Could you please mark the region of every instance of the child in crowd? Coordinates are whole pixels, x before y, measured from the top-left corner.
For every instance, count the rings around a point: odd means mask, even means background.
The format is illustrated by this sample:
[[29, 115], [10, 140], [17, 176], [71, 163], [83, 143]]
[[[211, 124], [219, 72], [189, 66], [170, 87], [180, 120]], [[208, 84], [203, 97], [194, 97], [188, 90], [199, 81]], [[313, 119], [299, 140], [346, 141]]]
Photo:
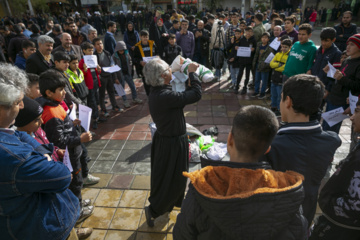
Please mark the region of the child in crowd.
[[[255, 55], [253, 62], [253, 67], [254, 67], [256, 71], [255, 82], [255, 91], [252, 96], [253, 97], [259, 96], [258, 97], [258, 99], [262, 99], [265, 98], [265, 92], [267, 87], [269, 75], [270, 69], [271, 71], [270, 64], [271, 63], [266, 63], [265, 61], [268, 56], [272, 53], [273, 54], [275, 53], [274, 49], [269, 46], [269, 42], [270, 34], [266, 32], [262, 34], [261, 41], [262, 42], [258, 43]], [[260, 82], [261, 84], [261, 90], [260, 87]], [[260, 89], [260, 93], [259, 95], [259, 91]]]
[[[98, 89], [100, 88], [101, 84], [99, 76], [100, 71], [101, 73], [101, 68], [98, 64], [97, 68], [88, 68], [84, 61], [84, 59], [81, 59], [79, 63], [79, 69], [83, 72], [86, 86], [87, 86], [88, 90], [87, 103], [90, 108], [92, 108], [92, 117], [94, 121], [93, 122], [92, 127], [93, 129], [97, 129], [97, 124], [106, 121], [106, 118], [103, 118], [99, 116], [99, 112], [98, 108], [99, 102], [99, 94]], [[94, 46], [91, 43], [85, 42], [81, 44], [81, 47], [84, 55], [93, 55], [94, 50]]]
[[298, 41], [298, 31], [294, 28], [295, 26], [295, 21], [296, 19], [292, 16], [290, 16], [285, 18], [285, 29], [284, 31], [280, 33], [280, 37], [286, 35], [290, 36], [289, 37], [292, 41], [294, 43]]
[[[115, 51], [112, 57], [115, 64], [119, 66], [121, 69], [121, 71], [116, 72], [115, 84], [120, 84], [120, 82], [124, 89], [125, 87], [125, 82], [129, 85], [132, 95], [133, 103], [138, 104], [142, 103], [142, 100], [137, 97], [137, 94], [135, 84], [131, 75], [132, 63], [131, 57], [126, 47], [126, 45], [124, 41], [118, 41], [115, 48]], [[125, 94], [124, 96], [122, 96], [124, 102], [124, 106], [129, 109], [130, 104], [127, 100], [127, 98]]]
[[29, 73], [27, 73], [28, 79], [29, 79], [27, 93], [26, 91], [26, 96], [32, 99], [37, 99], [35, 98], [41, 97], [40, 91], [39, 88], [39, 76], [35, 74]]
[[241, 21], [240, 22], [240, 27], [241, 33], [241, 37], [245, 35], [245, 30], [247, 26], [246, 23], [247, 22], [243, 20]]
[[162, 58], [166, 62], [170, 65], [171, 65], [175, 58], [179, 55], [183, 56], [182, 51], [182, 50], [180, 46], [176, 44], [176, 35], [174, 34], [169, 34], [168, 45], [165, 46]]
[[189, 173], [184, 171], [183, 175], [190, 179], [188, 191], [181, 207], [181, 211], [178, 215], [173, 232], [174, 239], [180, 240], [199, 239], [238, 239], [301, 240], [306, 239], [306, 221], [302, 213], [301, 205], [304, 199], [303, 176], [295, 172], [276, 172], [265, 162], [259, 162], [259, 158], [269, 151], [271, 143], [278, 129], [279, 124], [274, 114], [265, 107], [251, 105], [241, 107], [239, 111], [234, 118], [231, 130], [228, 135], [227, 142], [227, 150], [231, 161], [210, 161], [214, 164]]
[[[79, 135], [76, 129], [76, 126], [80, 125], [80, 121], [78, 120], [73, 123], [62, 106], [60, 104], [65, 98], [66, 93], [65, 90], [66, 84], [65, 79], [60, 71], [50, 69], [40, 75], [39, 84], [40, 92], [43, 96], [37, 99], [37, 100], [43, 108], [42, 120], [43, 122], [44, 130], [50, 142], [62, 149], [68, 148], [69, 155], [73, 171], [72, 173], [73, 177], [69, 188], [79, 200], [80, 204], [82, 204], [82, 198], [81, 191], [83, 184], [83, 179], [81, 170], [82, 166], [80, 159], [83, 150], [81, 144], [92, 140], [92, 136], [90, 132], [86, 132]], [[91, 215], [93, 211], [93, 207], [84, 207], [83, 205], [78, 222], [80, 222]], [[59, 62], [58, 58], [55, 62]]]
[[75, 91], [76, 96], [84, 103], [88, 102], [87, 101], [87, 97], [89, 92], [84, 80], [84, 76], [83, 72], [79, 69], [78, 64], [79, 66], [79, 61], [77, 57], [75, 55], [71, 54], [69, 56], [70, 58], [69, 67], [66, 71], [66, 72], [69, 76], [70, 85], [71, 84]]
[[[81, 100], [75, 96], [76, 92], [76, 91], [72, 85], [69, 80], [70, 76], [66, 72], [69, 66], [70, 59], [69, 55], [64, 52], [60, 51], [55, 53], [53, 56], [54, 56], [55, 70], [59, 72], [64, 81], [65, 85], [66, 96], [64, 100], [67, 106], [68, 107], [69, 107], [74, 103], [77, 105], [82, 104]], [[65, 110], [67, 110], [66, 108], [65, 106]]]
[[278, 52], [270, 63], [270, 67], [273, 69], [271, 79], [271, 110], [278, 116], [280, 116], [280, 104], [281, 96], [282, 84], [282, 80], [283, 78], [282, 73], [285, 67], [286, 62], [291, 48], [292, 42], [290, 39], [286, 39], [281, 42], [281, 52]]
[[[135, 45], [134, 54], [134, 60], [133, 58], [134, 63], [139, 65], [139, 71], [142, 72], [142, 68], [144, 67], [146, 63], [143, 58], [144, 57], [152, 57], [157, 55], [157, 49], [155, 44], [153, 40], [149, 40], [149, 32], [143, 29], [140, 33], [140, 38], [141, 40]], [[142, 79], [143, 83], [147, 96], [149, 95], [150, 91], [150, 85], [149, 85], [145, 82], [145, 78], [143, 75]]]
[[317, 48], [313, 42], [309, 39], [311, 36], [312, 28], [310, 24], [302, 24], [299, 28], [298, 37], [299, 41], [294, 43], [289, 54], [288, 60], [283, 73], [283, 82], [287, 80], [290, 77], [299, 74], [306, 73], [310, 74], [310, 71], [313, 65], [314, 60]]
[[[351, 91], [351, 94], [355, 96], [360, 96], [360, 67], [359, 69], [360, 61], [360, 34], [355, 34], [348, 39], [347, 44], [346, 52], [349, 57], [342, 63], [340, 70], [337, 70], [334, 76], [335, 81], [333, 85], [329, 94], [326, 99], [326, 112], [341, 107], [345, 110], [348, 106], [346, 99], [349, 97], [349, 91]], [[326, 121], [323, 121], [323, 130], [330, 130], [339, 133], [341, 127], [342, 121], [330, 127]], [[325, 67], [324, 70], [326, 73], [329, 69], [329, 67]]]
[[[241, 47], [248, 47], [251, 49], [251, 53], [250, 57], [238, 57], [239, 67], [239, 72], [238, 72], [236, 84], [234, 88], [236, 95], [238, 92], [239, 88], [242, 78], [244, 70], [246, 71], [244, 85], [242, 90], [241, 93], [243, 95], [247, 93], [247, 86], [249, 82], [250, 78], [250, 73], [252, 69], [252, 64], [255, 53], [257, 43], [253, 35], [253, 27], [249, 26], [245, 28], [245, 32], [243, 36], [241, 37], [240, 42], [238, 46]], [[235, 50], [237, 51], [237, 47]]]
[[98, 63], [101, 68], [100, 75], [100, 79], [101, 85], [99, 91], [99, 99], [100, 105], [102, 112], [105, 117], [109, 117], [109, 113], [107, 111], [105, 104], [105, 91], [107, 91], [112, 106], [112, 110], [118, 112], [123, 112], [123, 109], [118, 106], [115, 97], [115, 93], [114, 84], [116, 76], [115, 73], [109, 73], [104, 71], [103, 68], [113, 66], [114, 64], [111, 54], [105, 50], [101, 39], [96, 37], [93, 41], [95, 47], [95, 51], [94, 55], [96, 55]]
[[228, 59], [228, 63], [230, 67], [230, 71], [232, 82], [231, 86], [230, 84], [230, 89], [235, 89], [237, 78], [239, 71], [239, 59], [237, 56], [237, 50], [240, 43], [241, 35], [241, 31], [239, 28], [235, 30], [235, 36], [231, 38], [231, 42], [227, 47], [227, 51], [229, 52]]
[[[358, 240], [360, 235], [360, 225], [359, 221], [360, 211], [356, 204], [360, 202], [359, 186], [360, 176], [360, 147], [358, 143], [355, 148], [351, 150], [347, 157], [338, 164], [336, 171], [325, 184], [320, 193], [318, 201], [322, 214], [315, 222], [313, 230], [309, 239], [312, 240], [335, 240], [339, 239]], [[350, 119], [353, 124], [354, 132], [360, 134], [360, 103], [358, 100], [354, 113]]]
[[341, 145], [341, 141], [336, 133], [329, 131], [323, 131], [320, 124], [317, 120], [310, 121], [310, 116], [317, 112], [324, 95], [324, 85], [317, 77], [305, 74], [300, 74], [290, 78], [284, 83], [280, 102], [281, 120], [287, 124], [281, 126], [277, 134], [272, 142], [270, 151], [265, 155], [266, 161], [270, 162], [273, 170], [280, 171], [292, 170], [301, 174], [305, 177], [304, 186], [305, 198], [302, 204], [303, 210], [303, 214], [306, 218], [308, 223], [308, 227], [310, 226], [314, 217], [317, 203], [318, 191], [322, 180], [326, 173], [329, 166], [333, 160], [336, 149]]

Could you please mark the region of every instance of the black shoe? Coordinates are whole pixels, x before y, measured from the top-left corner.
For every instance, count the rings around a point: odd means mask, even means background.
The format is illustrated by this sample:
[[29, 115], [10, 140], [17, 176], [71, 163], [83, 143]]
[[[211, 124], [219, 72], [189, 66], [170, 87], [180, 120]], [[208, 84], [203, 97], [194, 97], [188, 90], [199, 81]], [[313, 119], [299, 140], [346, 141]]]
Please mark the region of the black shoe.
[[259, 93], [256, 93], [256, 92], [252, 94], [251, 97], [255, 97], [259, 96]]
[[150, 227], [154, 227], [154, 221], [155, 219], [151, 217], [151, 213], [150, 212], [149, 207], [145, 207], [145, 212], [147, 225]]
[[106, 118], [98, 117], [96, 120], [97, 123], [102, 123], [107, 121], [107, 119]]
[[266, 97], [265, 94], [266, 93], [261, 93], [258, 97], [258, 99], [264, 99]]
[[247, 92], [247, 88], [245, 87], [244, 86], [241, 92], [241, 95], [245, 95]]
[[98, 124], [97, 121], [94, 121], [92, 127], [93, 129], [97, 129], [98, 128]]

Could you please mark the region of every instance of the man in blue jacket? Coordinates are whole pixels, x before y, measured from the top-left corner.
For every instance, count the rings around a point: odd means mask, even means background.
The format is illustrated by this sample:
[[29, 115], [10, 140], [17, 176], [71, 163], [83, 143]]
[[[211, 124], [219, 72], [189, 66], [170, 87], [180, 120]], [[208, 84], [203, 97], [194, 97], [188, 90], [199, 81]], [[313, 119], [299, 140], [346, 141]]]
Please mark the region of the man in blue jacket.
[[0, 215], [0, 225], [1, 239], [42, 239], [65, 240], [71, 235], [76, 237], [74, 226], [79, 217], [80, 211], [79, 201], [68, 188], [71, 181], [71, 174], [68, 168], [60, 162], [51, 161], [52, 145], [46, 147], [40, 144], [27, 133], [16, 131], [10, 128], [14, 121], [20, 109], [24, 107], [22, 99], [27, 86], [27, 78], [24, 72], [9, 64], [0, 64], [0, 92], [8, 94], [1, 94], [0, 101]]
[[269, 161], [274, 170], [281, 171], [291, 170], [302, 174], [305, 178], [304, 184], [305, 198], [302, 205], [305, 216], [310, 227], [315, 214], [319, 187], [326, 172], [333, 159], [336, 150], [341, 144], [341, 140], [335, 132], [322, 130], [321, 126], [317, 120], [310, 121], [310, 116], [317, 112], [324, 95], [324, 84], [315, 76], [304, 74], [299, 74], [288, 79], [283, 86], [282, 97], [280, 104], [281, 118], [285, 124], [281, 126], [271, 145], [271, 150], [265, 156], [266, 160]]
[[104, 38], [104, 47], [106, 51], [108, 51], [111, 55], [115, 52], [114, 51], [116, 45], [116, 41], [114, 37], [114, 33], [116, 32], [116, 23], [112, 21], [109, 21], [107, 24], [107, 31]]

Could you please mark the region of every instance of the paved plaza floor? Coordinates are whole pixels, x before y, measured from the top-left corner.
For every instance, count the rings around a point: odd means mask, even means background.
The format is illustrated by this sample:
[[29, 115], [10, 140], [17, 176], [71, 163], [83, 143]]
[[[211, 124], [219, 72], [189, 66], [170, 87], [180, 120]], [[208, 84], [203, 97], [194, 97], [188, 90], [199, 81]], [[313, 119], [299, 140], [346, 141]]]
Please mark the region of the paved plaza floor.
[[[135, 240], [171, 240], [173, 227], [180, 209], [176, 208], [167, 216], [162, 216], [156, 220], [154, 229], [147, 226], [143, 207], [149, 205], [148, 201], [150, 186], [150, 163], [151, 135], [148, 125], [151, 121], [151, 117], [149, 113], [147, 98], [140, 79], [136, 79], [135, 82], [140, 98], [144, 100], [143, 104], [133, 105], [122, 113], [111, 113], [106, 123], [99, 124], [94, 140], [87, 145], [92, 160], [89, 164], [90, 172], [94, 175], [100, 177], [101, 181], [97, 184], [83, 189], [83, 199], [89, 198], [93, 201], [95, 208], [93, 215], [77, 226], [94, 228], [94, 232], [88, 239], [106, 240], [115, 239], [120, 240], [124, 239]], [[208, 83], [202, 85], [203, 93], [202, 98], [198, 103], [186, 106], [184, 110], [186, 121], [196, 127], [201, 131], [215, 125], [219, 128], [218, 142], [226, 142], [227, 136], [231, 128], [232, 120], [240, 106], [255, 104], [270, 107], [270, 99], [259, 100], [250, 97], [251, 91], [245, 96], [237, 95], [226, 89], [229, 84], [225, 76], [220, 83]], [[340, 135], [343, 143], [335, 155], [334, 164], [345, 157], [348, 152], [350, 140], [350, 121], [345, 119]], [[199, 163], [190, 163], [190, 172], [201, 168]], [[131, 100], [130, 90], [126, 88], [128, 99]], [[117, 97], [118, 104], [122, 105], [122, 99]]]

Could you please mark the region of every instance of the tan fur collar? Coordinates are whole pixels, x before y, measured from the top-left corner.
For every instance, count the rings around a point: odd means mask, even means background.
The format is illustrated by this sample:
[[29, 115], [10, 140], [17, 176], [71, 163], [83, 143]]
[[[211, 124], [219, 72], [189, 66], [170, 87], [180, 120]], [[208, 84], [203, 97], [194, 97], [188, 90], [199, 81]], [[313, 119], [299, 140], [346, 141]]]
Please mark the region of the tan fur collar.
[[241, 168], [241, 169], [225, 167], [217, 167], [209, 166], [190, 173], [186, 172], [182, 172], [184, 176], [190, 178], [193, 185], [198, 192], [203, 195], [210, 198], [221, 199], [246, 198], [256, 194], [267, 193], [272, 193], [283, 192], [297, 187], [301, 185], [304, 178], [301, 174], [291, 171], [281, 172], [270, 170], [259, 169], [255, 170]]

